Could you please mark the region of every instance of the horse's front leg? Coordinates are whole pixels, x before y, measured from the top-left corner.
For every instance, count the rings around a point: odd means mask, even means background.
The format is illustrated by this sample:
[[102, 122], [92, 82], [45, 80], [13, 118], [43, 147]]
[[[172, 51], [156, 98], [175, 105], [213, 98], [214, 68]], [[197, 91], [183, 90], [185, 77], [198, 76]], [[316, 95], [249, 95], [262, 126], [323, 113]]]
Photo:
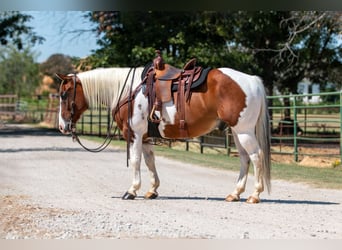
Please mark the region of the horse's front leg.
[[145, 194], [145, 198], [148, 199], [154, 199], [158, 197], [157, 187], [158, 188], [160, 184], [160, 183], [158, 175], [156, 170], [155, 163], [154, 149], [152, 144], [147, 143], [143, 143], [143, 144], [142, 148], [145, 161], [146, 164], [149, 170], [151, 187], [150, 187], [149, 191]]
[[133, 179], [131, 187], [128, 190], [123, 196], [122, 199], [128, 200], [129, 199], [135, 199], [137, 195], [137, 191], [140, 189], [141, 185], [141, 176], [140, 167], [141, 163], [142, 147], [142, 136], [135, 134], [134, 142], [130, 144], [130, 159], [129, 163], [133, 170]]

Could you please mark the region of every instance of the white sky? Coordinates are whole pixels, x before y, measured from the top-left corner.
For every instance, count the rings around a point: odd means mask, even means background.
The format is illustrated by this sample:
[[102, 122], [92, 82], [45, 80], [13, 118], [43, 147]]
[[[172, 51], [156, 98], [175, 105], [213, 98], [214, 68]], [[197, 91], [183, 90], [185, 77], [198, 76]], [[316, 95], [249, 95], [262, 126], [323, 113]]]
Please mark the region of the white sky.
[[60, 53], [71, 56], [76, 56], [82, 58], [91, 54], [91, 51], [98, 48], [96, 44], [97, 35], [96, 32], [74, 32], [78, 30], [87, 30], [94, 28], [94, 24], [84, 17], [85, 12], [77, 11], [25, 11], [24, 13], [31, 15], [34, 18], [26, 25], [33, 27], [36, 34], [45, 38], [44, 44], [38, 44], [33, 47], [33, 50], [37, 55], [36, 61], [40, 63], [46, 61], [52, 54]]

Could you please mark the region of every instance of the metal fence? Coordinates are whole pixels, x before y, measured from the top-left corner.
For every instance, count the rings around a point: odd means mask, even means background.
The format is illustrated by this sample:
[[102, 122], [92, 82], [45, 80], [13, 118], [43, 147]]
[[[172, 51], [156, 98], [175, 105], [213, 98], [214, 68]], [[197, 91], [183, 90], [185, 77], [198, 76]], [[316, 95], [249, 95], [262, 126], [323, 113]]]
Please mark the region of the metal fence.
[[[336, 157], [342, 160], [341, 129], [342, 117], [341, 119], [342, 99], [342, 92], [331, 92], [315, 94], [293, 95], [268, 96], [269, 104], [270, 122], [272, 133], [271, 140], [272, 150], [272, 154], [293, 155], [293, 160], [298, 161], [300, 157], [307, 156], [315, 156]], [[228, 155], [237, 154], [230, 128], [223, 131], [217, 129], [206, 135], [189, 140], [183, 140], [177, 141], [185, 143], [185, 149], [188, 150], [191, 143], [195, 143], [199, 145], [200, 152], [204, 154], [204, 148], [218, 148]], [[92, 135], [103, 136], [107, 134], [107, 129], [112, 119], [110, 110], [104, 107], [96, 111], [87, 111], [83, 116], [77, 127], [79, 132], [83, 134]], [[331, 149], [320, 153], [311, 154], [304, 151], [308, 148], [318, 148]], [[168, 145], [172, 147], [172, 143], [168, 141]]]
[[[267, 98], [274, 104], [269, 107], [271, 118], [270, 122], [272, 130], [272, 144], [274, 151], [273, 153], [280, 154], [288, 154], [293, 155], [295, 161], [298, 161], [300, 155], [334, 157], [338, 157], [342, 161], [341, 136], [341, 126], [342, 92], [331, 92], [327, 93], [312, 94], [298, 95], [293, 95], [271, 96]], [[309, 148], [314, 147], [322, 149], [336, 149], [329, 152], [313, 154], [298, 150], [304, 148]], [[290, 146], [290, 150], [284, 150], [284, 146]], [[289, 101], [285, 102], [286, 98]]]
[[77, 125], [77, 128], [78, 132], [84, 135], [95, 135], [101, 137], [107, 135], [107, 130], [110, 128], [112, 119], [111, 112], [111, 110], [106, 107], [102, 107], [96, 110], [88, 110], [82, 115], [81, 120]]
[[12, 121], [25, 123], [35, 123], [44, 122], [51, 127], [57, 127], [58, 111], [58, 106], [59, 100], [57, 95], [50, 94], [49, 96], [32, 96], [31, 99], [25, 98], [26, 99], [20, 98], [14, 94], [7, 94], [5, 95], [0, 95], [0, 116], [1, 122], [6, 121]]
[[17, 95], [13, 94], [9, 94], [5, 95], [0, 95], [0, 115], [3, 116], [15, 116], [17, 113], [17, 102], [18, 98]]
[[[270, 104], [269, 107], [271, 131], [272, 135], [271, 138], [272, 154], [292, 155], [294, 160], [298, 161], [300, 156], [325, 157], [333, 157], [342, 160], [341, 128], [342, 120], [341, 114], [342, 104], [342, 92], [331, 92], [327, 93], [292, 95], [269, 96], [268, 99]], [[189, 150], [189, 143], [198, 143], [202, 154], [205, 147], [214, 148], [224, 148], [227, 154], [237, 153], [230, 128], [224, 131], [215, 130], [208, 134], [195, 139], [185, 141], [186, 145], [186, 150]], [[310, 153], [312, 148], [319, 148], [321, 152]]]

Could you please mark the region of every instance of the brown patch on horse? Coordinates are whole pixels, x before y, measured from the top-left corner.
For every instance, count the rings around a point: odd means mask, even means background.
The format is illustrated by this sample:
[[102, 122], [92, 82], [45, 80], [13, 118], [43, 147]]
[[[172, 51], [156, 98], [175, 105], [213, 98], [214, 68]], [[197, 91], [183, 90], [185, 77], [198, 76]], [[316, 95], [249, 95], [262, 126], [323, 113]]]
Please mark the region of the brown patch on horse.
[[246, 95], [239, 85], [231, 78], [218, 70], [212, 70], [208, 76], [208, 81], [215, 83], [218, 87], [217, 96], [219, 105], [217, 110], [218, 116], [221, 120], [225, 121], [228, 125], [233, 127], [237, 124], [240, 117], [242, 111], [247, 107], [246, 102]]
[[74, 92], [74, 86], [73, 77], [69, 76], [60, 76], [62, 75], [58, 76], [64, 78], [60, 78], [65, 82], [61, 84], [59, 94], [61, 96], [65, 93], [67, 94], [67, 98], [61, 102], [62, 107], [64, 107], [61, 111], [61, 116], [66, 120], [70, 119], [71, 115], [71, 108], [73, 104], [71, 103], [75, 101], [74, 108], [73, 122], [76, 123], [79, 119], [81, 117], [82, 113], [88, 109], [88, 105], [84, 96], [82, 85], [79, 79], [76, 76], [76, 98], [77, 99], [73, 100]]
[[[128, 123], [128, 120], [132, 118], [131, 117], [133, 113], [134, 100], [131, 101], [131, 105], [127, 105], [129, 101], [128, 98], [127, 96], [124, 100], [120, 101], [117, 108], [113, 109], [112, 112], [112, 116], [116, 123], [118, 128], [122, 131], [122, 135], [127, 142], [127, 138], [130, 137], [130, 142], [133, 142], [134, 136], [134, 134]], [[131, 112], [128, 112], [128, 110], [129, 106], [133, 107], [132, 108]], [[127, 116], [130, 115], [130, 117]]]
[[[203, 135], [210, 132], [217, 126], [217, 122], [219, 119], [231, 126], [235, 126], [239, 119], [241, 113], [246, 106], [246, 95], [235, 81], [217, 69], [213, 69], [208, 74], [206, 82], [194, 91], [191, 93], [191, 97], [189, 102], [185, 104], [185, 118], [187, 126], [188, 137], [191, 138]], [[175, 124], [166, 124], [163, 132], [166, 138], [179, 139], [184, 138], [179, 129], [179, 113], [176, 113], [175, 120]], [[177, 95], [174, 94], [173, 99], [177, 106]]]

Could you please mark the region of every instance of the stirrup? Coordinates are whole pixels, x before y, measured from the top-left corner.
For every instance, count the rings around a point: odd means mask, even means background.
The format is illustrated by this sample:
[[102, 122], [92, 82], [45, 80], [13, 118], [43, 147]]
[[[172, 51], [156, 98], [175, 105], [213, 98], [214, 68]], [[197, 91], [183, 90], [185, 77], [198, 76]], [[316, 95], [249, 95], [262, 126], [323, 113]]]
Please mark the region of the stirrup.
[[154, 123], [160, 123], [161, 119], [155, 119], [155, 117], [157, 117], [155, 113], [156, 105], [153, 105], [152, 109], [149, 116], [150, 121]]

